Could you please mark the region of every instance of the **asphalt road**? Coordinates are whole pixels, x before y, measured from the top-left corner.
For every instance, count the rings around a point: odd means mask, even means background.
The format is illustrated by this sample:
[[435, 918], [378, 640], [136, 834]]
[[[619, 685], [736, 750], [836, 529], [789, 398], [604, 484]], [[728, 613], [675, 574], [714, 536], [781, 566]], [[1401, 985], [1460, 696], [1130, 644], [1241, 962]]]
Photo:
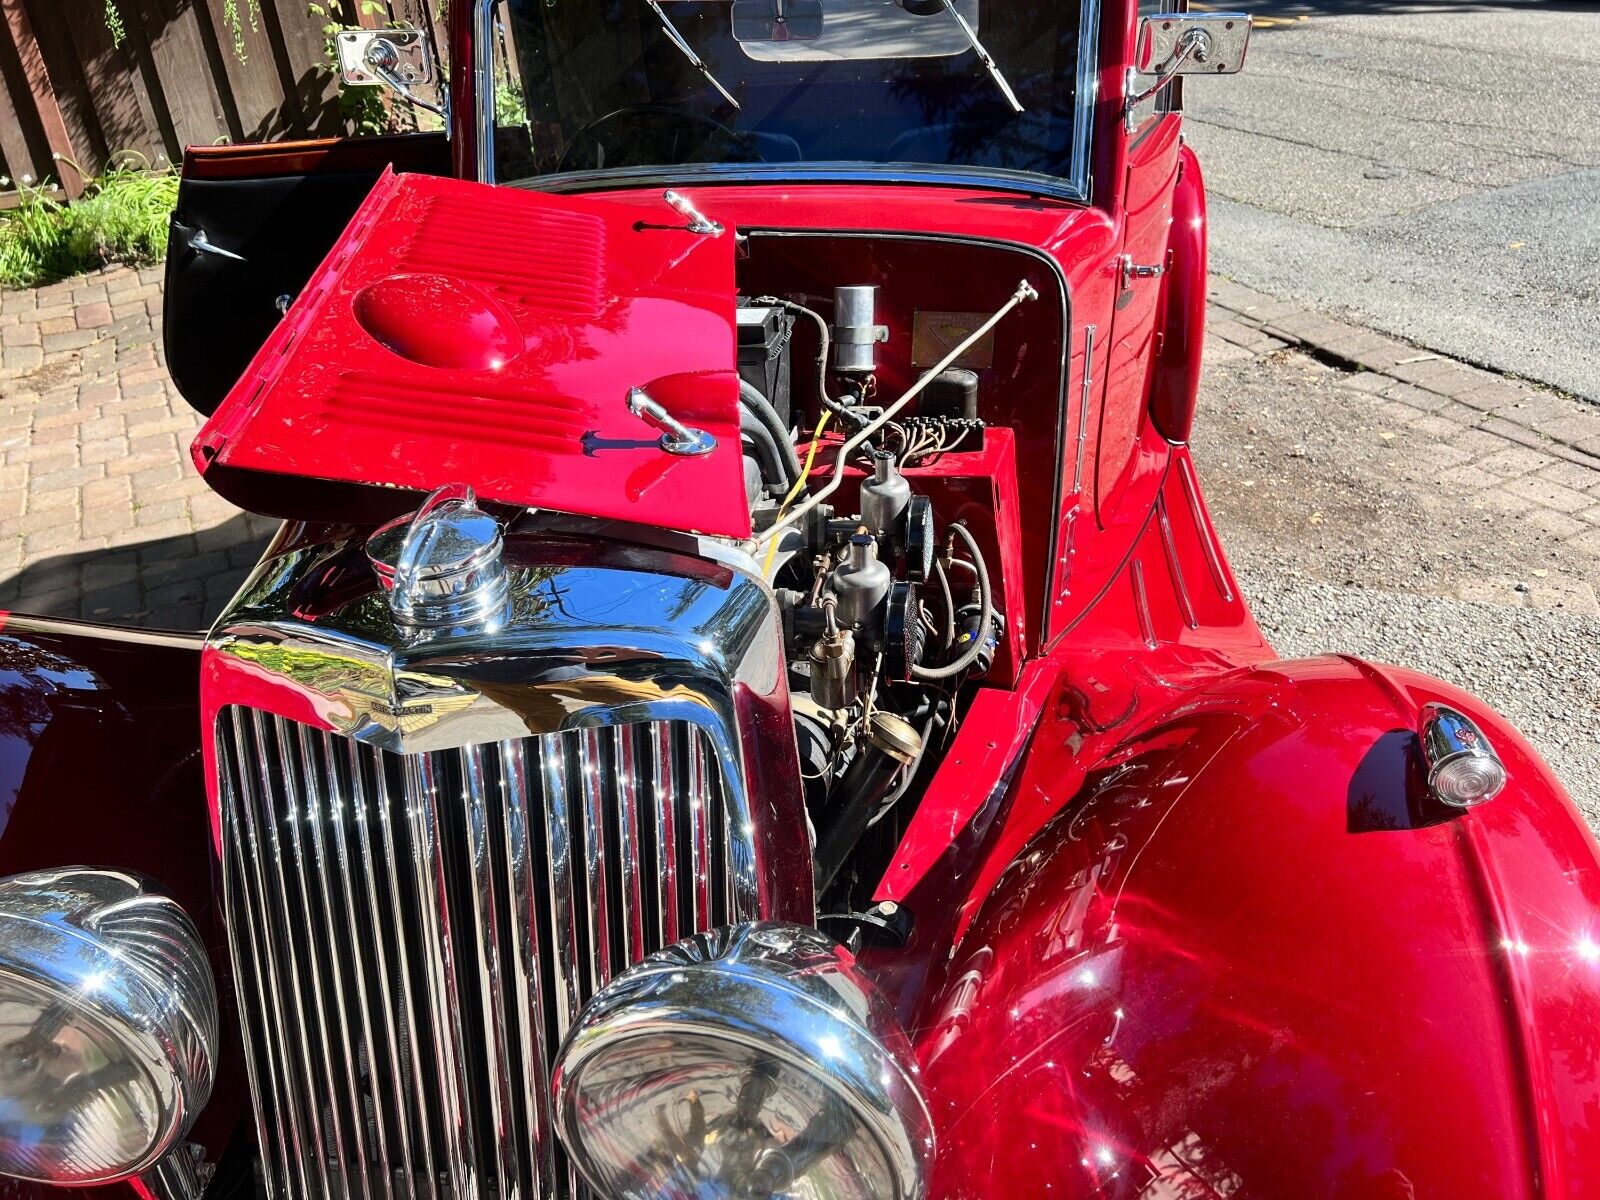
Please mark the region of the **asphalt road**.
[[1329, 0], [1325, 3], [1239, 4], [1259, 17], [1246, 68], [1238, 77], [1191, 80], [1186, 89], [1187, 135], [1201, 157], [1211, 197], [1212, 268], [1256, 287], [1406, 338], [1440, 352], [1600, 402], [1600, 3], [1542, 0], [1498, 4]]

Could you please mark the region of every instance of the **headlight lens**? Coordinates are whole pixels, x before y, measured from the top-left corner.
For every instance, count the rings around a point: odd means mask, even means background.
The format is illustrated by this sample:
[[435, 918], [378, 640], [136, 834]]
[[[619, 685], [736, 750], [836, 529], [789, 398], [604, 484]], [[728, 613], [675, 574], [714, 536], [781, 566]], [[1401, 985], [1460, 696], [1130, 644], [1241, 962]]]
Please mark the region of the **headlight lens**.
[[813, 928], [754, 923], [703, 934], [660, 952], [620, 976], [589, 1003], [562, 1050], [554, 1080], [557, 1127], [573, 1159], [593, 1187], [611, 1199], [744, 1196], [910, 1199], [921, 1195], [934, 1136], [909, 1045], [887, 1006], [847, 953]]
[[187, 1130], [210, 1092], [217, 1035], [216, 993], [199, 935], [181, 908], [134, 876], [116, 872], [71, 869], [0, 880], [0, 1174], [46, 1183], [81, 1185], [125, 1179], [155, 1166]]

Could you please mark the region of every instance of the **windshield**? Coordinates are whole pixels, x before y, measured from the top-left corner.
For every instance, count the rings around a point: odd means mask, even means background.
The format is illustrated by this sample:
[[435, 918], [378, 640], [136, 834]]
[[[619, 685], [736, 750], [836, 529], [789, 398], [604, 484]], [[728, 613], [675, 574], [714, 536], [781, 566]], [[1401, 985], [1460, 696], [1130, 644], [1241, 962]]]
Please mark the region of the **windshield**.
[[622, 173], [626, 176], [819, 172], [852, 177], [892, 168], [1011, 177], [1080, 197], [1086, 191], [1088, 120], [1080, 63], [1093, 63], [1094, 0], [884, 0], [507, 0], [496, 25], [496, 179], [506, 182], [574, 173]]

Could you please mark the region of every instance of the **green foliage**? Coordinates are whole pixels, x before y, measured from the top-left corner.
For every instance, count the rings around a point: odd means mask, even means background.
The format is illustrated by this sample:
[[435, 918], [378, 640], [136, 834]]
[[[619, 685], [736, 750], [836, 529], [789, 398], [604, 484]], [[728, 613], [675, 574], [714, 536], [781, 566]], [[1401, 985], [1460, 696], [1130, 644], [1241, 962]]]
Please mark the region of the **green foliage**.
[[496, 122], [499, 126], [509, 128], [520, 128], [528, 125], [525, 95], [519, 82], [513, 80], [503, 73], [497, 73], [495, 93], [495, 106]]
[[[223, 0], [223, 18], [230, 35], [234, 52], [239, 62], [243, 63], [249, 60], [244, 38], [246, 24], [253, 33], [259, 29], [260, 0], [245, 0], [242, 14], [238, 0]], [[103, 0], [103, 20], [112, 40], [113, 47], [120, 48], [126, 37], [126, 28], [116, 0]]]
[[251, 32], [257, 31], [260, 8], [260, 0], [246, 0], [243, 18], [239, 8], [239, 0], [224, 0], [223, 9], [224, 22], [230, 32], [235, 55], [240, 64], [249, 61], [244, 39], [244, 27], [247, 19]]
[[159, 261], [165, 254], [168, 221], [177, 199], [178, 175], [174, 170], [147, 171], [136, 156], [125, 159], [91, 184], [79, 201], [69, 205], [53, 199], [42, 186], [21, 185], [19, 207], [0, 213], [0, 287], [29, 287], [114, 262], [141, 264]]
[[104, 22], [111, 36], [114, 48], [120, 48], [126, 36], [126, 30], [122, 20], [120, 12], [116, 6], [116, 0], [104, 0]]
[[19, 191], [21, 202], [17, 208], [0, 215], [0, 287], [27, 287], [70, 272], [66, 248], [65, 224], [62, 218], [64, 206], [51, 199], [41, 187], [24, 186]]

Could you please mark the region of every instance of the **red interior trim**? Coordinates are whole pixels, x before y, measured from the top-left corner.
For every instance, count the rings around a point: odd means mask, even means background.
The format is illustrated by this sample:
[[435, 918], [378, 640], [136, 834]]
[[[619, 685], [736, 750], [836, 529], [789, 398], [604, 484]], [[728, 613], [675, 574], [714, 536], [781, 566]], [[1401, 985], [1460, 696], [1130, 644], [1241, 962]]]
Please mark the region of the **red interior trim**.
[[217, 180], [341, 171], [380, 170], [388, 164], [403, 172], [439, 175], [450, 174], [450, 141], [443, 132], [398, 134], [361, 138], [326, 138], [263, 144], [190, 146], [184, 153], [182, 174], [185, 179]]

